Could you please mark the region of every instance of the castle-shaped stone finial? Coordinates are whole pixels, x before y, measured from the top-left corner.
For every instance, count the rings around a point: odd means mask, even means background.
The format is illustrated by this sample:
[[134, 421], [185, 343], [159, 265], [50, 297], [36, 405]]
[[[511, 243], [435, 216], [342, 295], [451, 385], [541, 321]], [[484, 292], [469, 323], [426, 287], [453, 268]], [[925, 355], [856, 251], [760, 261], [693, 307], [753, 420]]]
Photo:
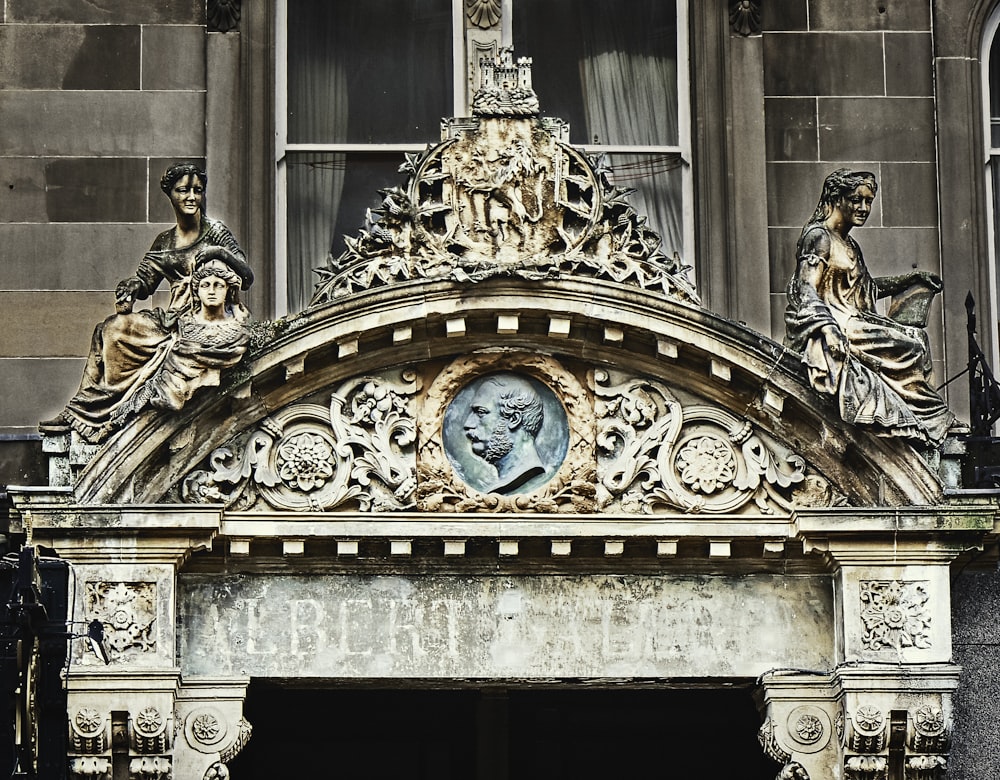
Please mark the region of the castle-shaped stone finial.
[[476, 92], [473, 99], [473, 115], [478, 116], [536, 116], [539, 111], [538, 99], [532, 87], [531, 58], [525, 57], [519, 58], [515, 66], [513, 59], [513, 49], [508, 47], [500, 50], [499, 57], [487, 57], [480, 60], [480, 87]]

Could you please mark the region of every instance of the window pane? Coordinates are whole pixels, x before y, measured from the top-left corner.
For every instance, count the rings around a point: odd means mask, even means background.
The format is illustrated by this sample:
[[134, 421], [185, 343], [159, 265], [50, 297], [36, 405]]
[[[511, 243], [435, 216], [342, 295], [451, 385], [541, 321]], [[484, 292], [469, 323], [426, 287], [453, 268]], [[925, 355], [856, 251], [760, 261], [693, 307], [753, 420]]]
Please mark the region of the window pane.
[[570, 122], [572, 143], [651, 145], [676, 145], [678, 141], [677, 97], [676, 6], [671, 0], [517, 0], [512, 14], [515, 55], [533, 58], [533, 83], [544, 115], [560, 117]]
[[383, 153], [294, 153], [287, 156], [287, 209], [288, 311], [299, 311], [309, 302], [317, 279], [312, 270], [325, 264], [328, 254], [338, 258], [345, 250], [344, 235], [355, 236], [364, 225], [366, 210], [381, 205], [382, 198], [378, 190], [404, 184], [405, 177], [397, 171], [404, 157], [398, 152]]
[[293, 143], [370, 143], [438, 140], [440, 119], [451, 112], [452, 57], [451, 1], [443, 0], [288, 0], [288, 142]]
[[661, 249], [669, 258], [676, 252], [683, 260], [687, 260], [683, 244], [682, 205], [682, 178], [681, 161], [677, 155], [665, 154], [608, 154], [608, 162], [613, 169], [609, 179], [613, 185], [637, 190], [627, 198], [639, 215], [647, 217], [649, 227], [661, 237]]

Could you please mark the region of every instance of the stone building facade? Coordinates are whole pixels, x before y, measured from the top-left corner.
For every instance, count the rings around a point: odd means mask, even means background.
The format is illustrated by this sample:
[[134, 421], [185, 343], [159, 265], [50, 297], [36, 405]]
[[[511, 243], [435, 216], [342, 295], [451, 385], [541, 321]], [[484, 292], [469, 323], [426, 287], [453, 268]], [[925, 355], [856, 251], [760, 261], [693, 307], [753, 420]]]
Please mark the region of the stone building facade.
[[[979, 302], [980, 342], [996, 351], [990, 182], [982, 161], [989, 109], [983, 71], [996, 16], [989, 2], [679, 2], [670, 7], [669, 84], [652, 81], [673, 132], [647, 135], [610, 116], [583, 134], [546, 107], [557, 62], [544, 69], [546, 51], [567, 45], [548, 24], [570, 24], [567, 3], [532, 4], [540, 23], [519, 27], [517, 2], [443, 2], [444, 35], [457, 54], [434, 65], [429, 44], [395, 51], [388, 70], [359, 46], [354, 70], [301, 79], [310, 46], [334, 29], [340, 46], [396, 35], [358, 13], [346, 32], [305, 15], [310, 3], [57, 3], [8, 1], [1, 22], [0, 224], [5, 335], [0, 344], [4, 478], [13, 502], [8, 538], [52, 547], [72, 565], [74, 619], [103, 625], [109, 664], [75, 640], [67, 669], [68, 777], [262, 777], [291, 767], [477, 778], [562, 777], [662, 762], [665, 771], [822, 778], [973, 778], [994, 771], [995, 496], [963, 485], [960, 436], [931, 451], [847, 422], [810, 386], [799, 355], [781, 346], [786, 284], [795, 269], [794, 245], [826, 174], [841, 166], [874, 171], [882, 187], [861, 244], [879, 273], [936, 272], [945, 284], [927, 327], [940, 383], [966, 367], [966, 292]], [[206, 164], [209, 210], [237, 235], [258, 278], [246, 301], [259, 319], [245, 361], [176, 412], [147, 412], [96, 444], [73, 432], [35, 432], [74, 392], [90, 345], [90, 327], [112, 313], [113, 290], [172, 217], [156, 183], [177, 158]], [[384, 87], [430, 80], [448, 80], [442, 124], [382, 139], [337, 118], [344, 99], [377, 104]], [[476, 418], [492, 413], [490, 382], [517, 382], [545, 413], [523, 442], [520, 474], [486, 468]], [[337, 251], [306, 253], [303, 169], [373, 184]], [[602, 48], [577, 69], [608, 89], [621, 64]], [[636, 204], [624, 190], [662, 174], [668, 196]], [[315, 295], [302, 297], [301, 267], [322, 267]], [[969, 403], [956, 382], [943, 391], [961, 417]], [[645, 2], [614, 9], [632, 26]], [[626, 105], [641, 127], [660, 115]], [[584, 122], [598, 110], [582, 88]], [[340, 182], [336, 202], [353, 203]]]

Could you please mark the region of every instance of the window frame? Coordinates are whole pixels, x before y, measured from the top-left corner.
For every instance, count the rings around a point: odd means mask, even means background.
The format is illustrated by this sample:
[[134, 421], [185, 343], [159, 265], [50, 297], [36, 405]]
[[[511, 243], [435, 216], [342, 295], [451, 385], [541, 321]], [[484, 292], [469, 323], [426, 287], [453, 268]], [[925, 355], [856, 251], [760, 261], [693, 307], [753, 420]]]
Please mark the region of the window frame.
[[[402, 159], [405, 153], [420, 152], [440, 139], [431, 139], [409, 143], [288, 143], [288, 95], [287, 91], [288, 51], [287, 0], [274, 0], [275, 13], [274, 30], [274, 145], [275, 223], [273, 257], [273, 306], [275, 318], [289, 315], [288, 294], [288, 261], [287, 164], [289, 155], [302, 152], [355, 153], [395, 153]], [[694, 178], [692, 159], [691, 88], [688, 9], [690, 0], [675, 0], [677, 19], [677, 90], [678, 144], [672, 145], [573, 144], [575, 148], [590, 154], [678, 154], [681, 160], [682, 192], [681, 222], [685, 264], [690, 265], [693, 278], [695, 265]], [[466, 60], [467, 32], [464, 0], [451, 0], [453, 70], [452, 101], [454, 118], [471, 115], [466, 96], [472, 92], [466, 83], [467, 64]], [[512, 14], [517, 0], [502, 0], [501, 19], [501, 45], [510, 46], [512, 39]]]

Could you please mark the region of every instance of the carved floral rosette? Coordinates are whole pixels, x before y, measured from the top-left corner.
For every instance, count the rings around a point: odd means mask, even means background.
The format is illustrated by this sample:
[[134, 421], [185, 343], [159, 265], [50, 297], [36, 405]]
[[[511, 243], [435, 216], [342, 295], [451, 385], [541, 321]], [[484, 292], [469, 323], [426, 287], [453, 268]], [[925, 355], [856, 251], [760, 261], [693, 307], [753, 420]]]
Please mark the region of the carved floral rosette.
[[701, 404], [683, 404], [666, 385], [651, 379], [618, 375], [601, 368], [590, 373], [589, 380], [594, 395], [597, 430], [598, 507], [602, 510], [641, 513], [665, 511], [732, 513], [751, 510], [767, 513], [788, 512], [793, 506], [828, 505], [839, 501], [828, 482], [819, 475], [807, 473], [804, 459], [771, 440], [747, 421], [717, 407]]
[[[423, 512], [445, 511], [540, 512], [584, 513], [594, 509], [594, 468], [592, 411], [587, 394], [576, 378], [551, 357], [517, 351], [496, 351], [474, 354], [455, 361], [438, 374], [427, 391], [418, 425], [418, 473], [417, 506]], [[533, 378], [551, 390], [565, 411], [568, 429], [565, 457], [547, 482], [528, 492], [509, 495], [480, 491], [463, 481], [446, 454], [444, 430], [445, 417], [449, 406], [463, 388], [479, 378], [498, 372], [510, 372]]]
[[92, 581], [85, 584], [86, 613], [88, 621], [97, 619], [104, 625], [105, 639], [110, 657], [115, 660], [132, 653], [155, 652], [156, 644], [155, 624], [156, 614], [156, 584], [152, 582], [126, 582]]
[[314, 403], [296, 403], [273, 414], [254, 429], [210, 454], [207, 467], [196, 469], [183, 479], [180, 498], [191, 503], [222, 503], [228, 508], [242, 510], [262, 504], [270, 508], [293, 511], [323, 511], [338, 508], [356, 508], [362, 511], [390, 511], [413, 507], [415, 486], [415, 427], [412, 400], [419, 387], [414, 373], [399, 371], [354, 378], [342, 384], [333, 394], [328, 408]]
[[865, 628], [862, 638], [862, 644], [866, 650], [876, 651], [885, 649], [899, 651], [904, 648], [926, 649], [931, 647], [931, 613], [927, 605], [929, 598], [927, 581], [863, 580], [859, 584], [860, 594], [861, 617]]

